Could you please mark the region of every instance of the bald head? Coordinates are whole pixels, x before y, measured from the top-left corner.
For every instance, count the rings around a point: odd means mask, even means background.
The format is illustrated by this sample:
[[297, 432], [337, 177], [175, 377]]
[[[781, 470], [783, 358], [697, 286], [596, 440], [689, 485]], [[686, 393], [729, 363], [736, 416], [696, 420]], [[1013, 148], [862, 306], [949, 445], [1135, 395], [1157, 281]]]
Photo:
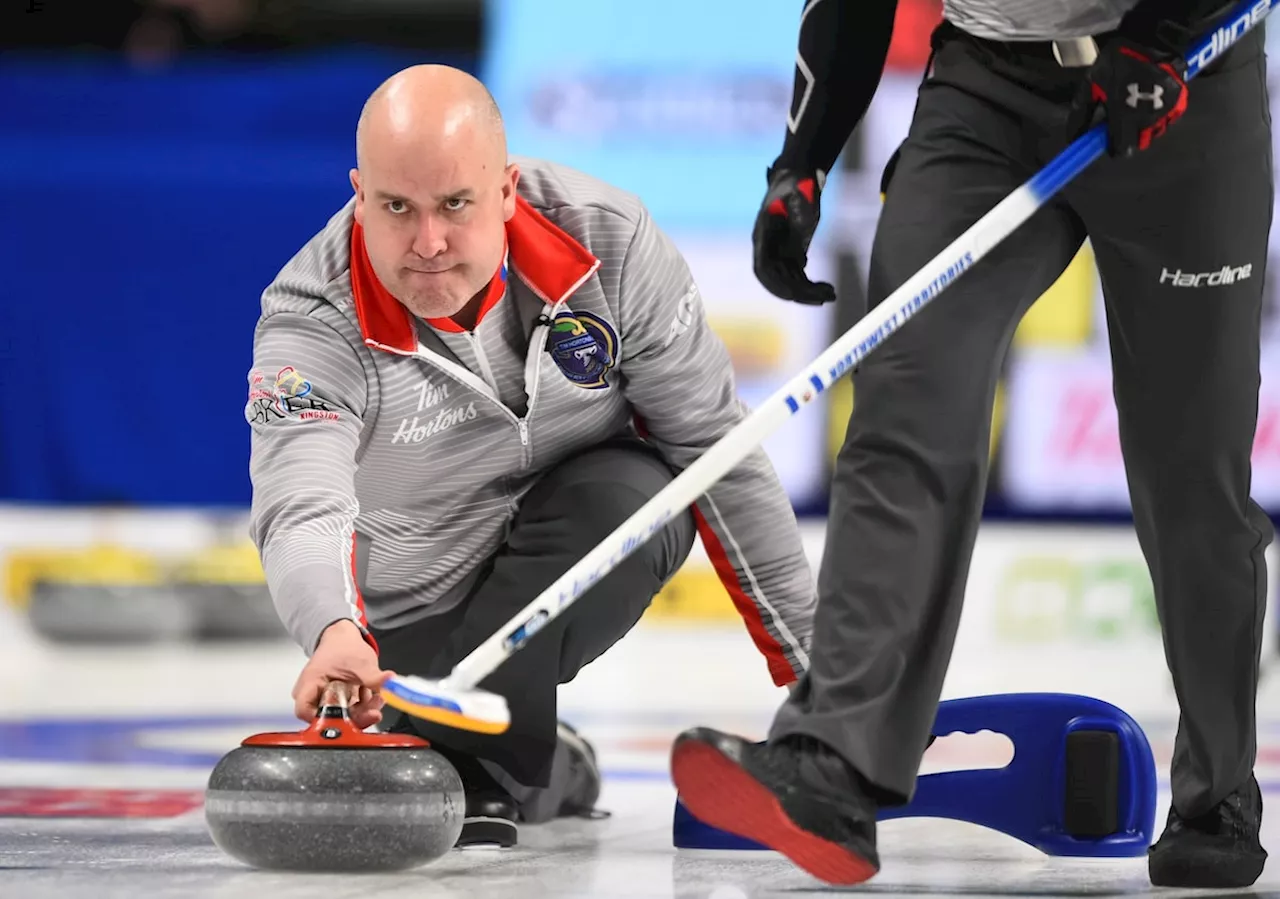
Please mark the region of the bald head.
[[476, 314], [489, 285], [500, 273], [506, 250], [506, 224], [517, 213], [519, 166], [508, 162], [505, 134], [497, 105], [485, 86], [465, 72], [445, 66], [423, 65], [402, 70], [377, 88], [366, 103], [357, 128], [357, 168], [349, 173], [355, 195], [354, 219], [361, 227], [368, 258], [381, 284], [413, 313], [427, 319], [461, 316], [461, 322]]
[[410, 145], [440, 152], [462, 149], [463, 142], [491, 156], [492, 163], [502, 168], [506, 163], [505, 131], [499, 109], [492, 95], [480, 81], [460, 69], [439, 65], [419, 65], [402, 70], [383, 82], [370, 96], [363, 107], [356, 133], [357, 166], [363, 169], [368, 158], [386, 143]]

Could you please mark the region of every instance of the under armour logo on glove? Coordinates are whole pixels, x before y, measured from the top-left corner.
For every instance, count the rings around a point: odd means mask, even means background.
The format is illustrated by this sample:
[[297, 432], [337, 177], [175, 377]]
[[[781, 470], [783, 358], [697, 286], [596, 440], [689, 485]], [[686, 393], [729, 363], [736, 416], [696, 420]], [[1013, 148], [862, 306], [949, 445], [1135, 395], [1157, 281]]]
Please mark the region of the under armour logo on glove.
[[1164, 90], [1162, 86], [1156, 84], [1151, 91], [1142, 91], [1137, 83], [1131, 82], [1128, 86], [1128, 97], [1125, 103], [1132, 108], [1137, 108], [1139, 101], [1149, 101], [1155, 110], [1163, 109], [1163, 99]]
[[1188, 101], [1187, 85], [1183, 76], [1185, 63], [1121, 40], [1106, 43], [1097, 60], [1088, 71], [1088, 99], [1082, 98], [1079, 107], [1087, 123], [1091, 125], [1098, 112], [1103, 113], [1108, 129], [1108, 153], [1112, 156], [1127, 156], [1146, 149], [1185, 113]]

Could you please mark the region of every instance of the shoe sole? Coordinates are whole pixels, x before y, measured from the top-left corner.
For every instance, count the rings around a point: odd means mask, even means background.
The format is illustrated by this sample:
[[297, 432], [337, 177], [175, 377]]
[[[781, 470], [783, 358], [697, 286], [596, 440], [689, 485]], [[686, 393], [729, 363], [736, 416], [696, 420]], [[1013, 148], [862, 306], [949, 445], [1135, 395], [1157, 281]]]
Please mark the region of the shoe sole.
[[516, 825], [508, 819], [493, 817], [477, 817], [465, 818], [462, 830], [454, 848], [496, 848], [503, 849], [515, 847], [518, 840], [518, 831]]
[[803, 829], [793, 822], [770, 791], [731, 759], [712, 746], [692, 740], [676, 742], [672, 755], [672, 773], [681, 799], [689, 810], [704, 823], [777, 850], [813, 876], [831, 884], [850, 885], [865, 882], [877, 873], [878, 867], [854, 852]]
[[1245, 861], [1220, 865], [1206, 864], [1203, 860], [1188, 857], [1178, 859], [1156, 858], [1149, 862], [1149, 880], [1153, 886], [1161, 887], [1203, 889], [1240, 889], [1253, 886], [1259, 878], [1265, 866], [1265, 858], [1250, 858]]

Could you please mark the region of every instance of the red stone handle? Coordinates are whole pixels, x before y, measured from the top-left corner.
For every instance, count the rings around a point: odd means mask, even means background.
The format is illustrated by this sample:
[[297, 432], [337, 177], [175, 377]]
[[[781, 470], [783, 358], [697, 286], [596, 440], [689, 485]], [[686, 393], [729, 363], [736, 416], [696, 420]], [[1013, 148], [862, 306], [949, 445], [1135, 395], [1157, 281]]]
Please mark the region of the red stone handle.
[[243, 746], [276, 746], [314, 748], [426, 748], [430, 744], [424, 739], [412, 734], [367, 733], [356, 728], [350, 717], [348, 709], [351, 685], [338, 681], [331, 681], [325, 689], [317, 716], [309, 726], [299, 731], [259, 733], [242, 740]]

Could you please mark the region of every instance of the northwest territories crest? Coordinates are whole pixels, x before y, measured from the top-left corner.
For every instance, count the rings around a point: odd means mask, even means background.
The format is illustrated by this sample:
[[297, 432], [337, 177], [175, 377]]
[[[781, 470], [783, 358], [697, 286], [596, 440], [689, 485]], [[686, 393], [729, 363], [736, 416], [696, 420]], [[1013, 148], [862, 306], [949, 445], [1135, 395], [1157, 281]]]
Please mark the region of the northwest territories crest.
[[590, 313], [563, 310], [552, 320], [547, 349], [562, 372], [571, 382], [588, 389], [602, 389], [610, 386], [605, 376], [616, 363], [618, 340], [613, 327], [603, 319]]

